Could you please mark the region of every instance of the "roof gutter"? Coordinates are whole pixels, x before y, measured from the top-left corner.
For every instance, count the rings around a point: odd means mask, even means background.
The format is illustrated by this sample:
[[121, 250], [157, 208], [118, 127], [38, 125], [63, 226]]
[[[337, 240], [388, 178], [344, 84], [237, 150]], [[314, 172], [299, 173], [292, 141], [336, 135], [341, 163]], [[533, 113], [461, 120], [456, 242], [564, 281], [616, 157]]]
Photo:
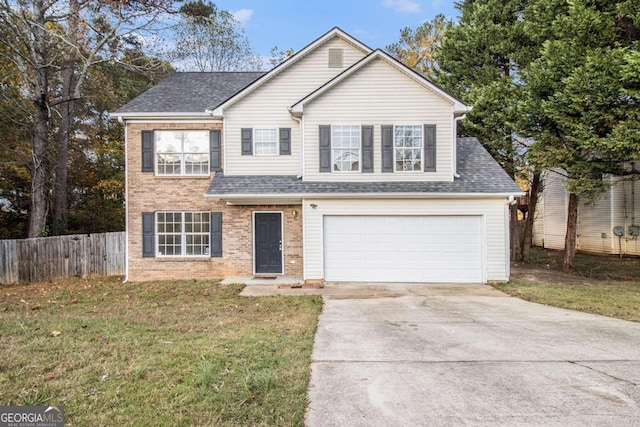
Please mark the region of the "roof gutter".
[[211, 116], [205, 112], [164, 113], [152, 112], [134, 112], [132, 113], [108, 113], [110, 117], [116, 119], [122, 123], [123, 120], [146, 119], [186, 119], [193, 118], [197, 119], [208, 118]]
[[226, 201], [256, 199], [268, 200], [287, 199], [352, 199], [356, 198], [361, 199], [365, 198], [370, 199], [467, 199], [478, 199], [488, 198], [497, 199], [513, 199], [517, 196], [522, 196], [526, 193], [521, 191], [519, 192], [481, 193], [439, 193], [435, 192], [419, 193], [414, 192], [382, 193], [273, 193], [259, 194], [255, 193], [219, 194], [211, 194], [205, 193], [205, 198], [216, 199]]

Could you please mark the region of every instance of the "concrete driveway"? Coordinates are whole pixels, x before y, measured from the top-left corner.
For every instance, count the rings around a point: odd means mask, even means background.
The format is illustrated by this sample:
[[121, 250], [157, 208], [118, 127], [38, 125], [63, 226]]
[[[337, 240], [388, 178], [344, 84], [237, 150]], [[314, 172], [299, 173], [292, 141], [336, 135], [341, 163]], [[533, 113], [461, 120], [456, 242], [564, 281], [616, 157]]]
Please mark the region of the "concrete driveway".
[[403, 286], [410, 291], [404, 296], [363, 299], [326, 296], [315, 341], [309, 394], [310, 406], [306, 421], [309, 426], [394, 426], [491, 425], [623, 426], [640, 425], [640, 324], [535, 304], [505, 295], [488, 287], [476, 286], [437, 288]]

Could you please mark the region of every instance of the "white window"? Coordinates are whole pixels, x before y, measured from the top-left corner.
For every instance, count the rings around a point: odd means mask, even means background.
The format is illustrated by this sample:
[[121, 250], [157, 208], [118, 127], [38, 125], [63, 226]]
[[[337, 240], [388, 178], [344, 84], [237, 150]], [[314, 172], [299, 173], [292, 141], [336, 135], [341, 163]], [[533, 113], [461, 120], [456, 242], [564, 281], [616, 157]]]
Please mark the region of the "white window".
[[278, 144], [278, 128], [254, 128], [254, 155], [279, 155]]
[[394, 128], [394, 155], [395, 171], [422, 171], [423, 138], [423, 129], [421, 125], [396, 125]]
[[210, 256], [210, 217], [208, 212], [156, 212], [156, 230], [157, 252], [158, 256]]
[[209, 131], [155, 131], [156, 169], [158, 175], [209, 175]]
[[332, 170], [337, 172], [356, 171], [360, 171], [360, 156], [361, 150], [360, 143], [361, 139], [360, 134], [360, 125], [333, 125], [332, 130], [331, 142], [332, 148]]

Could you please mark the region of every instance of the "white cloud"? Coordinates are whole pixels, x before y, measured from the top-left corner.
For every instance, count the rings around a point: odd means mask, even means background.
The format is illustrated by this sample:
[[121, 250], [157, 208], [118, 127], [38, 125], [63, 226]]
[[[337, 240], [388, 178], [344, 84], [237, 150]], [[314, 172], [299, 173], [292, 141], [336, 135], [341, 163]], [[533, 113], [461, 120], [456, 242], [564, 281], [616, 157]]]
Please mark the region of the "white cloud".
[[253, 9], [241, 9], [231, 13], [234, 17], [242, 26], [246, 26], [249, 21], [253, 15], [254, 11]]
[[418, 3], [411, 0], [383, 0], [383, 6], [385, 7], [394, 9], [395, 12], [404, 13], [422, 13], [422, 6]]

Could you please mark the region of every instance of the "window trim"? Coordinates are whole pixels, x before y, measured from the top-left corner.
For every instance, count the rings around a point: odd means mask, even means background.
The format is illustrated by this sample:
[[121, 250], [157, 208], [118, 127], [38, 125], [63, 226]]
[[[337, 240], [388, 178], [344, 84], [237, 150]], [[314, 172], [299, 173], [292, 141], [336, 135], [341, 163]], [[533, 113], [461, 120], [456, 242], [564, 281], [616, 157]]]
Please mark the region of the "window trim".
[[[342, 174], [351, 174], [362, 173], [362, 124], [332, 124], [331, 127], [330, 154], [331, 152], [331, 173]], [[348, 127], [358, 127], [358, 170], [334, 170], [335, 160], [334, 154], [334, 150], [346, 150], [343, 148], [334, 148], [335, 139], [334, 134], [334, 128], [337, 126]]]
[[[174, 259], [195, 258], [211, 258], [211, 223], [210, 212], [206, 211], [178, 211], [168, 210], [166, 211], [158, 211], [154, 212], [154, 241], [155, 257], [158, 258]], [[169, 214], [167, 213], [175, 214], [179, 213], [181, 217], [181, 230], [179, 234], [181, 239], [180, 248], [181, 254], [177, 255], [168, 255], [160, 253], [160, 234], [158, 230], [160, 222], [158, 218], [158, 214]], [[200, 214], [206, 218], [209, 225], [209, 229], [207, 232], [193, 233], [187, 233], [185, 230], [185, 213]], [[208, 249], [208, 253], [196, 255], [194, 254], [186, 254], [187, 241], [186, 237], [190, 235], [195, 235], [206, 236], [209, 240]], [[178, 235], [178, 233], [162, 233], [162, 235]]]
[[[274, 157], [280, 155], [280, 143], [279, 126], [273, 126], [269, 125], [267, 126], [258, 126], [252, 128], [252, 146], [253, 156], [262, 157]], [[257, 153], [256, 146], [257, 148], [256, 135], [256, 130], [264, 130], [275, 131], [275, 152], [272, 154], [263, 154]]]
[[[153, 138], [154, 174], [156, 177], [169, 178], [173, 178], [184, 177], [188, 178], [193, 177], [209, 177], [211, 173], [211, 155], [210, 130], [204, 129], [155, 129], [153, 132]], [[180, 166], [181, 173], [175, 174], [160, 173], [159, 162], [159, 154], [172, 154], [174, 153], [159, 153], [157, 135], [160, 132], [201, 132], [206, 134], [205, 140], [207, 149], [201, 153], [185, 153], [184, 148], [184, 136], [181, 142], [182, 144], [181, 151], [174, 154], [181, 155]], [[185, 157], [186, 154], [207, 154], [207, 166], [204, 173], [196, 174], [187, 174]]]
[[[394, 124], [393, 127], [393, 173], [409, 174], [413, 174], [422, 173], [424, 169], [425, 140], [424, 129], [423, 124], [407, 123], [403, 123], [399, 124]], [[421, 142], [420, 151], [421, 155], [420, 162], [420, 168], [417, 170], [398, 170], [397, 167], [396, 155], [399, 148], [405, 150], [408, 148], [400, 148], [396, 147], [396, 127], [400, 126], [406, 126], [419, 127], [421, 134]]]

